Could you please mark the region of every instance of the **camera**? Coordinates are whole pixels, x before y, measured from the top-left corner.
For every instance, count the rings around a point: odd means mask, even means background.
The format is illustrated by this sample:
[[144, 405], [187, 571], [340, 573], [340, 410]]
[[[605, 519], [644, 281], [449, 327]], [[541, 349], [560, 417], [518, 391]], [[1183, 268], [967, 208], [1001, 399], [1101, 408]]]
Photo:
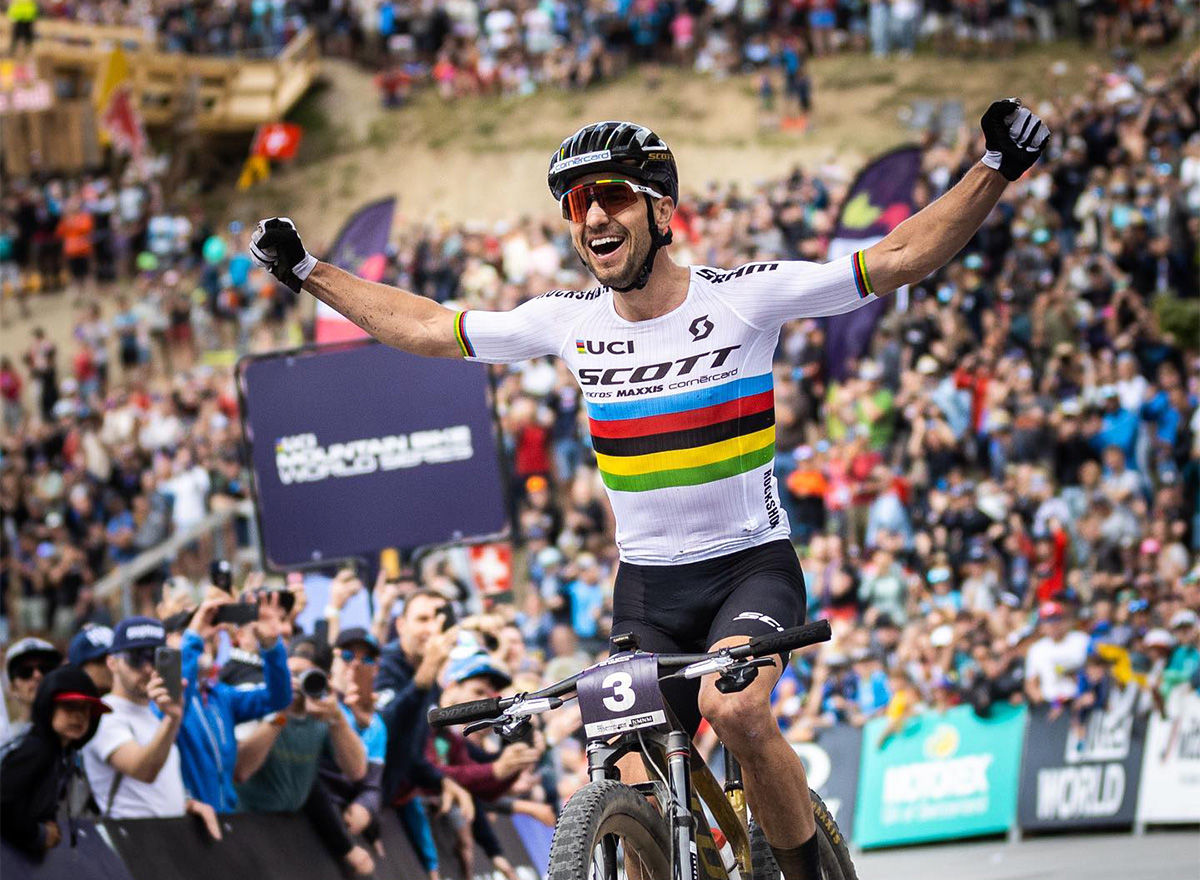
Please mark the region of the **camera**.
[[322, 699], [329, 692], [329, 680], [327, 674], [322, 670], [314, 668], [305, 671], [300, 674], [298, 679], [299, 689], [305, 696], [314, 700]]

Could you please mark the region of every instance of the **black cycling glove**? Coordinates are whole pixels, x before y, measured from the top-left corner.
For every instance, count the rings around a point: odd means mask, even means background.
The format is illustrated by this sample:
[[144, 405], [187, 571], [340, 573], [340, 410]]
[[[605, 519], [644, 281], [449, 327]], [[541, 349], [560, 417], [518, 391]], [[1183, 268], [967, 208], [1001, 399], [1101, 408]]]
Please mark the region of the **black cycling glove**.
[[255, 262], [296, 293], [300, 292], [301, 286], [318, 262], [315, 258], [306, 252], [294, 223], [288, 217], [261, 220], [251, 238], [249, 250]]
[[982, 160], [983, 164], [999, 171], [1008, 181], [1015, 181], [1034, 165], [1044, 149], [1049, 133], [1048, 129], [1039, 117], [1021, 106], [1019, 99], [1010, 98], [994, 102], [981, 118], [981, 126], [985, 136], [986, 152]]

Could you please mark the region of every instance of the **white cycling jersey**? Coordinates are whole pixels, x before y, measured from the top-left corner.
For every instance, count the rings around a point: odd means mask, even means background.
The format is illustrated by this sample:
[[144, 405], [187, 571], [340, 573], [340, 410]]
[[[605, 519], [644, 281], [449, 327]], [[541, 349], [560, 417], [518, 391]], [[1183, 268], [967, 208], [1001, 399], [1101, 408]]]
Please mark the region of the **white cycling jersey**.
[[579, 382], [586, 405], [597, 463], [615, 513], [620, 559], [635, 564], [662, 565], [701, 561], [789, 536], [788, 518], [780, 506], [774, 473], [775, 433], [772, 363], [782, 323], [793, 318], [829, 316], [848, 312], [875, 298], [859, 252], [829, 263], [757, 262], [729, 271], [693, 266], [686, 300], [669, 314], [633, 323], [617, 315], [610, 288], [548, 292], [508, 312], [465, 311], [457, 317], [456, 331], [465, 358], [491, 363], [509, 363], [553, 354], [564, 359]]

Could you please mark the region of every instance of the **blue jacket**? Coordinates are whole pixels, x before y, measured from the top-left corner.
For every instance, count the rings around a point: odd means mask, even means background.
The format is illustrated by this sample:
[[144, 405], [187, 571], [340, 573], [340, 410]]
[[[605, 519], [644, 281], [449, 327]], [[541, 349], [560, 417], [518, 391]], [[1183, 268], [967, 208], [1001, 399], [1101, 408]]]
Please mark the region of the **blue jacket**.
[[263, 661], [264, 684], [240, 689], [220, 682], [198, 687], [198, 662], [204, 648], [203, 640], [193, 632], [187, 631], [182, 644], [182, 676], [188, 683], [185, 693], [185, 709], [177, 741], [180, 751], [183, 781], [189, 796], [210, 805], [219, 813], [234, 812], [238, 805], [233, 783], [238, 747], [233, 731], [236, 724], [260, 718], [290, 705], [293, 698], [291, 676], [287, 664], [287, 652], [282, 640], [261, 653]]

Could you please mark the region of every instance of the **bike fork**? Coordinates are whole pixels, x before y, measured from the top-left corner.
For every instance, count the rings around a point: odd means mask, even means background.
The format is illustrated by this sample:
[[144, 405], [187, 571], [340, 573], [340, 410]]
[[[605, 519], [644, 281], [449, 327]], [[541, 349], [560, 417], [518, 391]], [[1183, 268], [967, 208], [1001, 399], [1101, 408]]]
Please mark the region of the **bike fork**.
[[691, 742], [687, 734], [673, 730], [667, 736], [667, 748], [668, 780], [672, 791], [673, 801], [670, 819], [675, 851], [674, 868], [674, 880], [697, 880], [694, 818], [691, 812], [691, 793], [690, 770]]
[[740, 764], [728, 748], [723, 748], [725, 781], [724, 790], [727, 800], [733, 808], [735, 813], [743, 828], [748, 830], [748, 823], [747, 808]]

